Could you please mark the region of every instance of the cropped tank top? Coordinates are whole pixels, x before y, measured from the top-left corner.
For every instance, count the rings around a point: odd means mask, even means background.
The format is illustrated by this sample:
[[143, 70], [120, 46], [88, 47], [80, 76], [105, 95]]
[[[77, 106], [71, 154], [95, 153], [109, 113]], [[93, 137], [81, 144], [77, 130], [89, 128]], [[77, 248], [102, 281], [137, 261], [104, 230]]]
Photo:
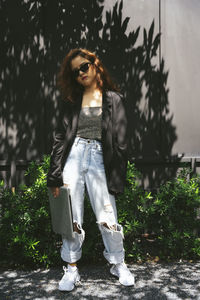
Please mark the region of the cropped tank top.
[[77, 136], [80, 137], [88, 139], [92, 139], [101, 141], [101, 129], [102, 111], [102, 107], [82, 107], [80, 112], [78, 125]]

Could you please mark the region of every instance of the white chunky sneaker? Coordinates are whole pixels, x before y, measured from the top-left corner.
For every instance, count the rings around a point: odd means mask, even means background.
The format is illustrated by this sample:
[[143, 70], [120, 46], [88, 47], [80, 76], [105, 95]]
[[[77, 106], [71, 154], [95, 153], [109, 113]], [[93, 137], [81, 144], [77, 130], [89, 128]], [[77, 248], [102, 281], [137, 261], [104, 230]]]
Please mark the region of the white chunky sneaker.
[[74, 288], [77, 282], [80, 281], [80, 276], [77, 268], [73, 268], [75, 269], [68, 267], [67, 269], [64, 265], [63, 270], [64, 270], [64, 274], [62, 278], [59, 283], [59, 290], [62, 291], [72, 291]]
[[113, 265], [110, 270], [110, 273], [113, 275], [118, 277], [121, 284], [125, 286], [131, 286], [135, 284], [135, 280], [134, 277], [128, 269], [125, 263], [118, 263], [120, 264]]

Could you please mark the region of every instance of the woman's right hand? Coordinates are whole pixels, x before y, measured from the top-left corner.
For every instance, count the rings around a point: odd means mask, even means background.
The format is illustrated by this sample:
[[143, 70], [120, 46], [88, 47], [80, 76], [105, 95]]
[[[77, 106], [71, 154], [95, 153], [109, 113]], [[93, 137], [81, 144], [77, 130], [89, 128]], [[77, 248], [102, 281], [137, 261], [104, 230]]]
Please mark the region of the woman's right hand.
[[60, 190], [60, 188], [58, 187], [50, 187], [52, 193], [55, 198], [59, 196]]

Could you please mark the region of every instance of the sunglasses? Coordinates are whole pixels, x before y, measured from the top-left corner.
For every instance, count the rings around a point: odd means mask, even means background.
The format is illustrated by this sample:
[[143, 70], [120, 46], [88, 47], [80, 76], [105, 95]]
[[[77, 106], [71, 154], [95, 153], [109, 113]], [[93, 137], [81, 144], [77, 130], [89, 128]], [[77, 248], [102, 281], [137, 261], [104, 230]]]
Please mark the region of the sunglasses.
[[89, 66], [93, 63], [87, 62], [83, 64], [80, 66], [81, 67], [72, 71], [72, 72], [75, 78], [77, 78], [79, 75], [80, 70], [81, 72], [85, 73], [89, 70]]

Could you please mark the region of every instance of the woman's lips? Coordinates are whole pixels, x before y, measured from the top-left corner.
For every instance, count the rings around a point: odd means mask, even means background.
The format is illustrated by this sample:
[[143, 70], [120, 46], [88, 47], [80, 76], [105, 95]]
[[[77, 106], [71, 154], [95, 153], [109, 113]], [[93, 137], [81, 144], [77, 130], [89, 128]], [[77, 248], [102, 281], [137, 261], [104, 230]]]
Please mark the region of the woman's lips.
[[82, 77], [82, 80], [86, 80], [88, 77], [89, 76], [86, 76]]

